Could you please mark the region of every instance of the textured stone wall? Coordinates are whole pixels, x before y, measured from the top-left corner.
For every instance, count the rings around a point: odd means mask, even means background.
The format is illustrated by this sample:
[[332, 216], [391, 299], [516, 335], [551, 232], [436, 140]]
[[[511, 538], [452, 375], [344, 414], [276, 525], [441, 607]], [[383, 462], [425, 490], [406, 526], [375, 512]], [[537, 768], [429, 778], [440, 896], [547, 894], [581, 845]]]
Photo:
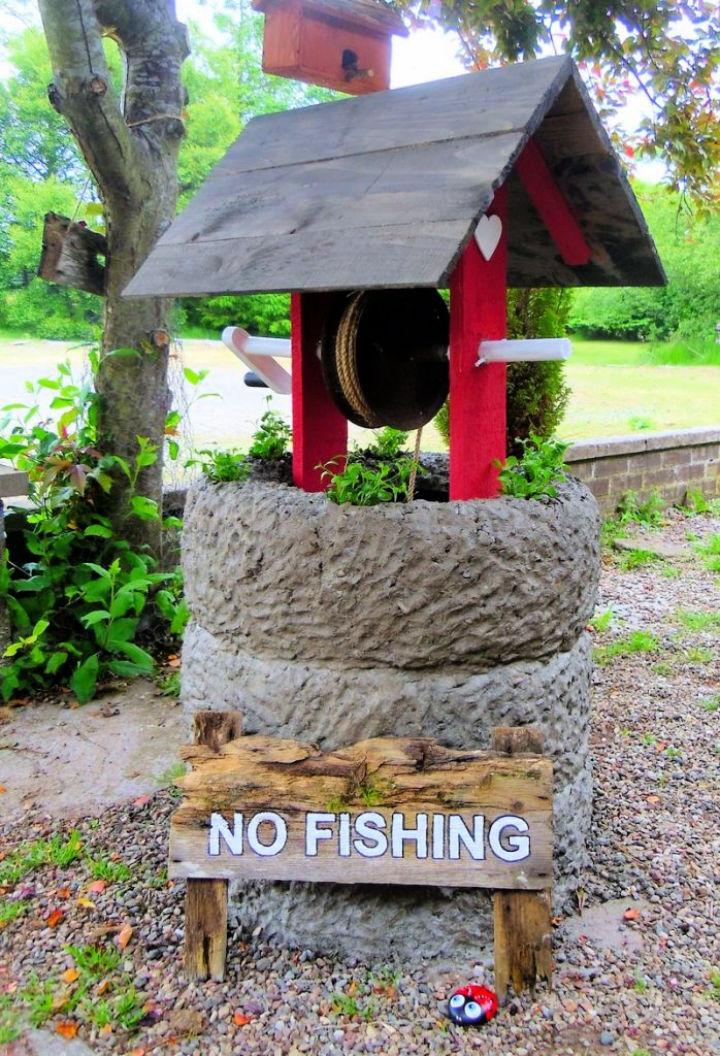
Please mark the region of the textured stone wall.
[[700, 427], [670, 432], [651, 433], [582, 442], [570, 448], [567, 457], [572, 473], [585, 483], [593, 493], [603, 513], [608, 516], [614, 512], [623, 496], [630, 490], [644, 496], [657, 489], [668, 505], [684, 501], [688, 490], [698, 489], [708, 496], [720, 495], [720, 427]]
[[[486, 747], [494, 725], [538, 724], [555, 763], [556, 894], [560, 908], [579, 884], [592, 802], [588, 745], [590, 650], [585, 628], [594, 608], [599, 564], [597, 506], [587, 489], [575, 481], [560, 486], [558, 499], [535, 502], [507, 499], [468, 503], [427, 502], [362, 509], [332, 506], [325, 498], [279, 484], [197, 485], [188, 495], [182, 551], [191, 619], [183, 649], [183, 702], [189, 712], [207, 706], [242, 710], [246, 729], [309, 740], [329, 748], [377, 734], [427, 735], [453, 746]], [[267, 934], [284, 943], [371, 958], [410, 957], [420, 947], [429, 956], [482, 956], [491, 941], [489, 897], [479, 892], [379, 890], [368, 887], [274, 884], [245, 886], [236, 908], [246, 926], [264, 925]]]

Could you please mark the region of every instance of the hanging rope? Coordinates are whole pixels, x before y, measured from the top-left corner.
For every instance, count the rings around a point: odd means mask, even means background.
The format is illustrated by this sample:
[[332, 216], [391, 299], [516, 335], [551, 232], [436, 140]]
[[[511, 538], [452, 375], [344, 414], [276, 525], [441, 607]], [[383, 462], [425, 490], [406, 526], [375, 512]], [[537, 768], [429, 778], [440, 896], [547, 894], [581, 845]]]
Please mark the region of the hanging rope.
[[412, 467], [409, 479], [408, 488], [408, 493], [407, 502], [413, 502], [415, 495], [416, 480], [419, 466], [419, 461], [420, 447], [423, 428], [422, 425], [417, 431], [416, 435]]
[[337, 331], [335, 343], [335, 355], [338, 378], [345, 398], [357, 416], [365, 420], [369, 428], [374, 428], [382, 424], [367, 403], [360, 384], [357, 367], [357, 336], [361, 318], [365, 307], [363, 291], [354, 296], [343, 313]]

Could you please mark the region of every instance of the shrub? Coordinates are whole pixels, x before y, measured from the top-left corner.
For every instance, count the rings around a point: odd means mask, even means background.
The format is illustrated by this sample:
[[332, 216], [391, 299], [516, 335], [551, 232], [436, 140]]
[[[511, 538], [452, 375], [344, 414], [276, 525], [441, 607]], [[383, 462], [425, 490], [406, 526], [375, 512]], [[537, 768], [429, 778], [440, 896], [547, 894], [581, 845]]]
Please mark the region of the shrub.
[[187, 466], [199, 466], [204, 476], [213, 483], [244, 482], [248, 479], [251, 471], [251, 466], [244, 453], [238, 450], [215, 450], [205, 449], [198, 452], [198, 456], [188, 461]]
[[27, 516], [22, 542], [31, 560], [0, 565], [0, 591], [6, 596], [14, 637], [4, 654], [5, 662], [0, 670], [0, 696], [6, 700], [19, 693], [39, 691], [68, 683], [81, 703], [92, 698], [100, 681], [108, 676], [127, 677], [150, 674], [155, 666], [153, 657], [137, 640], [151, 641], [160, 627], [163, 634], [181, 635], [187, 616], [178, 573], [158, 571], [155, 559], [116, 534], [108, 518], [101, 513], [103, 495], [111, 491], [121, 473], [131, 485], [126, 520], [159, 518], [155, 502], [134, 493], [141, 470], [157, 460], [157, 450], [144, 438], [138, 437], [138, 451], [132, 463], [98, 450], [96, 433], [97, 397], [90, 387], [74, 385], [68, 365], [62, 364], [57, 378], [44, 378], [29, 390], [36, 399], [41, 388], [54, 391], [53, 408], [62, 412], [56, 423], [41, 418], [36, 405], [16, 408], [25, 412], [21, 421], [12, 420], [9, 410], [0, 425], [0, 458], [9, 459], [29, 474], [32, 510]]
[[503, 494], [514, 497], [529, 499], [544, 496], [555, 497], [557, 493], [556, 484], [564, 479], [566, 471], [564, 456], [570, 444], [553, 438], [547, 439], [534, 435], [528, 439], [519, 441], [522, 451], [521, 457], [510, 455], [502, 465], [499, 477]]
[[[562, 420], [570, 394], [564, 379], [564, 365], [562, 361], [508, 364], [507, 372], [507, 450], [516, 457], [522, 453], [521, 441], [527, 439], [532, 435], [548, 437], [554, 433]], [[561, 288], [513, 289], [508, 291], [508, 305], [507, 328], [509, 339], [559, 337], [565, 335], [573, 293]], [[449, 446], [449, 410], [447, 402], [435, 418], [435, 424], [446, 445]]]

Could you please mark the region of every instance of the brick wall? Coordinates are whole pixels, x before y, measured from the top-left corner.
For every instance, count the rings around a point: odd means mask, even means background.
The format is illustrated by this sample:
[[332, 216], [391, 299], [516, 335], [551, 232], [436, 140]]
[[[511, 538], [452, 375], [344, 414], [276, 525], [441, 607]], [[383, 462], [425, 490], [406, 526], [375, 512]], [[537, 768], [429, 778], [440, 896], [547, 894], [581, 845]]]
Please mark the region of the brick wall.
[[644, 496], [656, 488], [669, 505], [684, 501], [688, 489], [699, 489], [708, 497], [720, 495], [720, 426], [651, 433], [580, 442], [570, 448], [566, 457], [573, 475], [584, 481], [593, 492], [604, 514], [613, 513], [623, 495], [630, 490]]

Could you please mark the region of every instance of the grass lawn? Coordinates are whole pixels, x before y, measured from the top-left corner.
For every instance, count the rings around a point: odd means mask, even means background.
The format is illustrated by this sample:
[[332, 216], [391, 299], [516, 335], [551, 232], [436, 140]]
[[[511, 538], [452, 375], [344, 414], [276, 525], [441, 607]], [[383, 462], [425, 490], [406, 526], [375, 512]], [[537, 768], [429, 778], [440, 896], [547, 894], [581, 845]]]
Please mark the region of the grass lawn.
[[[573, 341], [573, 354], [567, 365], [567, 379], [572, 393], [566, 417], [559, 431], [563, 437], [574, 440], [694, 426], [720, 424], [720, 366], [652, 366], [650, 346], [629, 342]], [[264, 407], [264, 390], [248, 390], [243, 383], [244, 368], [220, 342], [194, 339], [184, 342], [184, 364], [211, 372], [204, 389], [223, 394], [223, 402], [206, 398], [194, 404], [191, 413], [192, 430], [196, 445], [235, 446], [246, 442]], [[54, 342], [0, 335], [0, 404], [23, 398], [25, 379], [37, 379], [52, 372], [55, 364], [68, 356], [80, 366], [83, 352], [72, 342]], [[423, 433], [423, 450], [442, 450], [442, 443], [431, 425]], [[278, 411], [289, 415], [289, 398], [279, 396], [273, 400]], [[353, 429], [353, 435], [360, 439], [362, 433]], [[177, 379], [179, 368], [172, 371]]]

